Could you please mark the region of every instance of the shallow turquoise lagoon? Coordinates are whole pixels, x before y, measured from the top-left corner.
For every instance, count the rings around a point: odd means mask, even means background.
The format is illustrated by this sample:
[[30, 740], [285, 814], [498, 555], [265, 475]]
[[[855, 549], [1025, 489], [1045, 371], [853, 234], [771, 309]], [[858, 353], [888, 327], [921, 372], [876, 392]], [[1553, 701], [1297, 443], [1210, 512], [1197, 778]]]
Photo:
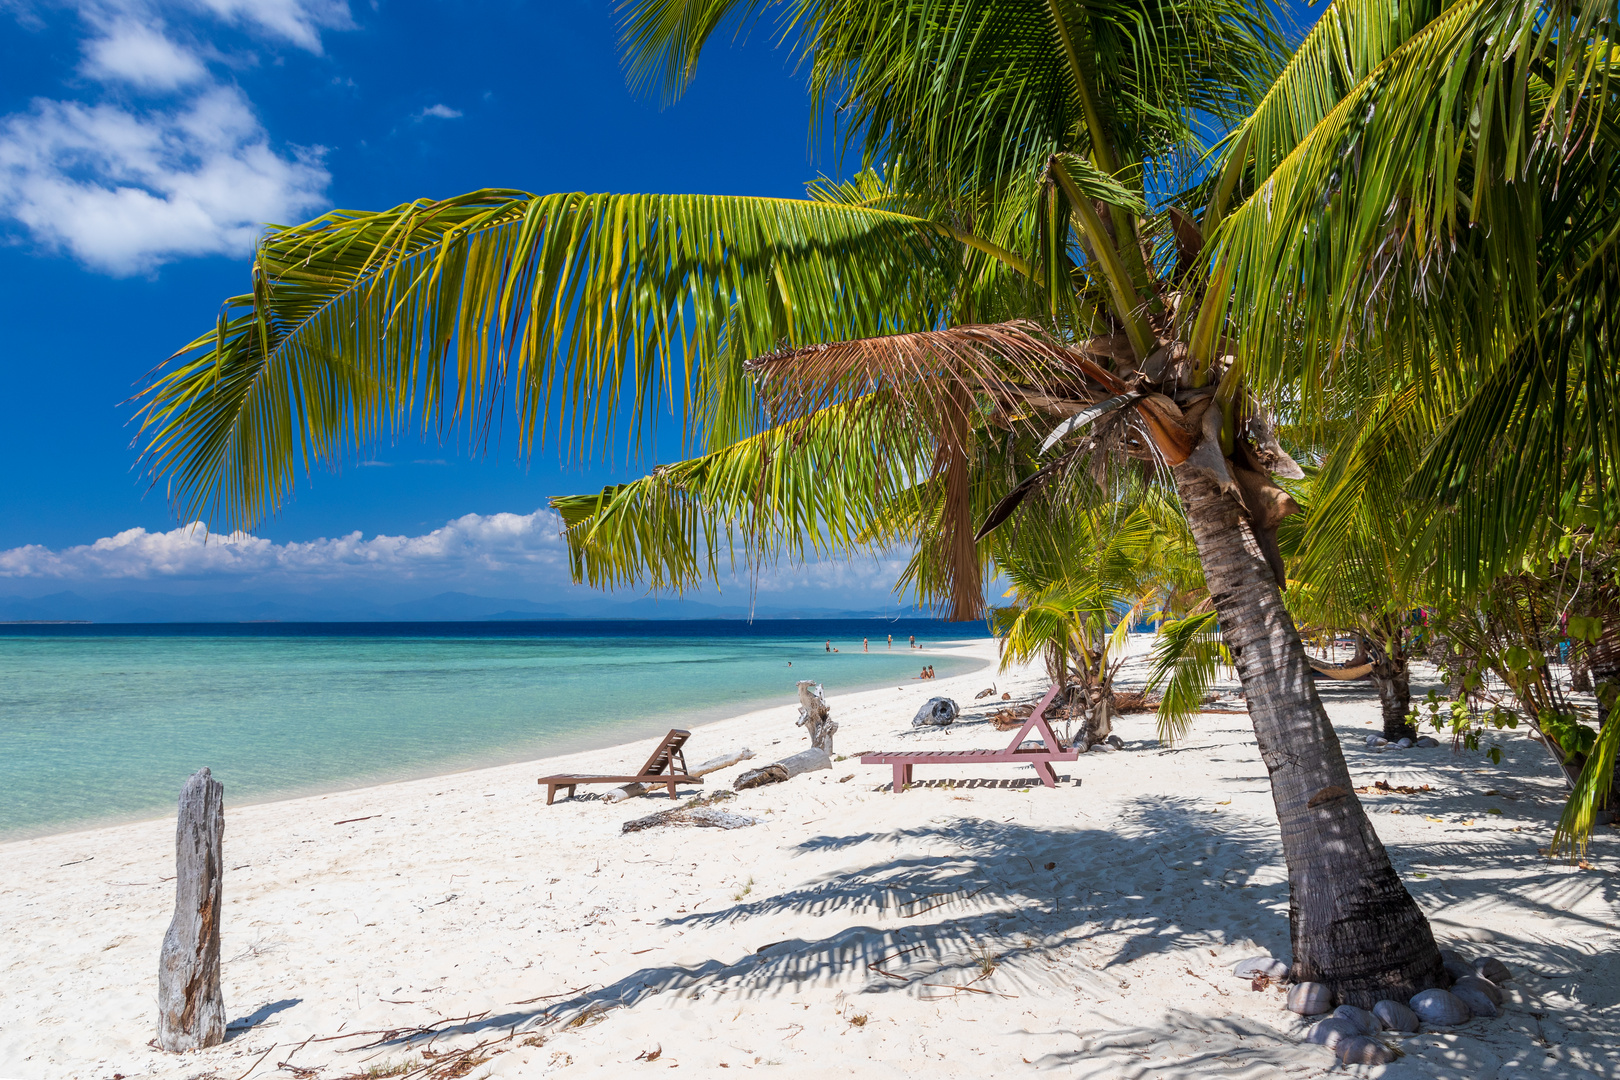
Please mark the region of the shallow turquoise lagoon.
[[[0, 837], [12, 838], [168, 813], [186, 775], [206, 764], [226, 786], [227, 802], [237, 804], [518, 760], [615, 743], [795, 699], [795, 680], [816, 678], [830, 694], [905, 683], [928, 661], [941, 677], [971, 670], [975, 661], [910, 652], [903, 644], [917, 625], [807, 623], [742, 628], [717, 624], [459, 625], [436, 635], [430, 628], [215, 628], [9, 628], [0, 634]], [[960, 627], [927, 626], [919, 641], [966, 637]], [[877, 648], [867, 655], [859, 650], [863, 632]], [[896, 632], [897, 648], [888, 653], [882, 642]], [[842, 651], [825, 653], [828, 638]]]

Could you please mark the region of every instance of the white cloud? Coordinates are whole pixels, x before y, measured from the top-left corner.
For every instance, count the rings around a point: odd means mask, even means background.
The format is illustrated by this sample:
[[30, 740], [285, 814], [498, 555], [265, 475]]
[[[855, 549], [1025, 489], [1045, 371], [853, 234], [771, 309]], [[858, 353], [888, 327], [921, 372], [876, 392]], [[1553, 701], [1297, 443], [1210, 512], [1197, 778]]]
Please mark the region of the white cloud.
[[[207, 41], [211, 25], [226, 24], [250, 35], [321, 53], [321, 31], [354, 26], [346, 0], [81, 0], [75, 7], [86, 30], [79, 73], [127, 95], [105, 100], [34, 99], [29, 109], [0, 118], [0, 219], [10, 219], [48, 249], [66, 251], [92, 268], [120, 275], [145, 272], [165, 262], [187, 256], [248, 253], [264, 223], [298, 220], [324, 205], [330, 176], [321, 163], [321, 148], [275, 149], [247, 95], [209, 67], [224, 56]], [[139, 94], [185, 95], [179, 103], [140, 104]], [[178, 37], [170, 29], [182, 18], [186, 21]]]
[[[39, 544], [0, 550], [0, 581], [53, 583], [78, 589], [143, 582], [155, 590], [255, 589], [271, 594], [358, 590], [392, 598], [414, 589], [475, 588], [501, 593], [542, 591], [553, 596], [572, 584], [560, 517], [547, 508], [528, 513], [466, 514], [420, 536], [366, 536], [357, 531], [341, 537], [282, 543], [243, 533], [210, 535], [199, 523], [159, 533], [136, 527], [91, 543], [54, 550]], [[752, 582], [745, 565], [723, 580], [718, 595], [707, 585], [692, 597], [706, 602], [745, 603], [749, 594], [816, 606], [887, 605], [897, 602], [891, 591], [907, 560], [899, 553], [767, 568]]]
[[193, 98], [181, 110], [138, 113], [116, 105], [36, 100], [31, 111], [0, 120], [0, 206], [42, 243], [67, 250], [92, 267], [116, 274], [138, 273], [180, 256], [249, 252], [263, 222], [291, 220], [322, 204], [329, 177], [315, 150], [288, 157], [276, 153], [244, 94], [232, 87], [215, 86]]
[[124, 16], [101, 26], [101, 35], [86, 43], [80, 71], [88, 77], [107, 82], [123, 82], [144, 90], [170, 91], [199, 82], [208, 77], [207, 67], [195, 53], [168, 38], [161, 23], [144, 23]]
[[438, 103], [424, 109], [416, 115], [418, 119], [430, 118], [455, 119], [463, 116], [462, 112], [442, 103]]
[[[892, 593], [896, 582], [906, 567], [909, 557], [891, 551], [849, 559], [835, 558], [799, 566], [783, 565], [765, 569], [755, 586], [759, 594], [779, 596], [793, 594], [804, 600], [820, 596], [827, 606], [837, 606], [839, 597], [877, 598]], [[738, 580], [735, 587], [746, 583]]]
[[354, 26], [346, 0], [192, 0], [187, 6], [207, 11], [230, 23], [256, 29], [315, 53], [321, 53], [320, 31], [324, 29], [345, 30]]
[[567, 559], [558, 516], [547, 509], [528, 514], [467, 514], [419, 536], [375, 536], [367, 540], [359, 531], [341, 537], [282, 543], [244, 533], [210, 535], [199, 523], [160, 533], [136, 527], [88, 544], [56, 550], [34, 544], [0, 551], [0, 578], [101, 581], [125, 579], [311, 579], [384, 580], [502, 576], [525, 582], [567, 580]]

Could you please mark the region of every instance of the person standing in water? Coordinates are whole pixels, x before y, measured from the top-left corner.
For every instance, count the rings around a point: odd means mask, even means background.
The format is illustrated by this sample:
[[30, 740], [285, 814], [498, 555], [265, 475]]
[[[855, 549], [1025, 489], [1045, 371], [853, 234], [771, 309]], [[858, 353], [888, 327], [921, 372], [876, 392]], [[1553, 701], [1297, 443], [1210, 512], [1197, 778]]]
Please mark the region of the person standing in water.
[[909, 639], [909, 647], [914, 650], [916, 647], [915, 635], [911, 635]]
[[869, 642], [867, 638], [863, 637], [863, 652], [869, 652]]
[[825, 651], [829, 653], [832, 651], [830, 644], [830, 638], [825, 645]]

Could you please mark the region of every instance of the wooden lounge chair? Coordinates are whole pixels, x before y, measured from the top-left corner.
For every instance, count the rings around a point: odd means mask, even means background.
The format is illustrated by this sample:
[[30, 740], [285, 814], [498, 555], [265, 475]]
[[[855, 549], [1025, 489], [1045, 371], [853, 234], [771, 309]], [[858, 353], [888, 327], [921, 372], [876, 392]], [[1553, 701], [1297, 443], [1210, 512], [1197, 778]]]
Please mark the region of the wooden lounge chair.
[[[924, 751], [867, 754], [861, 758], [862, 764], [891, 764], [893, 768], [893, 792], [900, 793], [911, 783], [913, 766], [920, 764], [1003, 763], [1027, 763], [1034, 767], [1046, 787], [1056, 787], [1056, 776], [1051, 767], [1052, 762], [1078, 760], [1079, 750], [1061, 750], [1061, 743], [1046, 720], [1044, 714], [1061, 687], [1055, 683], [1037, 704], [1027, 721], [1018, 730], [1005, 750]], [[1033, 727], [1045, 745], [1043, 749], [1024, 749], [1019, 746]]]
[[689, 776], [682, 747], [690, 737], [690, 732], [676, 729], [667, 734], [637, 775], [555, 775], [538, 778], [537, 783], [549, 786], [547, 804], [552, 805], [557, 789], [568, 788], [568, 798], [573, 796], [576, 785], [604, 783], [622, 784], [639, 783], [651, 786], [666, 786], [671, 799], [676, 798], [676, 785], [682, 783], [703, 784], [702, 777]]

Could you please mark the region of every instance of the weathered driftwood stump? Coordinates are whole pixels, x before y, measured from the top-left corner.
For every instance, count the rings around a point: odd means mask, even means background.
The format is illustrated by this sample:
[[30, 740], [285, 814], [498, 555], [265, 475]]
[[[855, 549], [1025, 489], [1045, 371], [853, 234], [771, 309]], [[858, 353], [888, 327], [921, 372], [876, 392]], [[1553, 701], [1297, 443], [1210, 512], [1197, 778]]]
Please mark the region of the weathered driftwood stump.
[[800, 702], [800, 715], [797, 725], [807, 727], [813, 747], [774, 763], [742, 773], [733, 784], [736, 789], [741, 790], [783, 781], [805, 772], [832, 768], [832, 737], [839, 727], [830, 717], [823, 690], [819, 684], [807, 680], [798, 682]]
[[175, 912], [163, 942], [159, 974], [159, 1044], [165, 1051], [180, 1052], [217, 1045], [224, 1041], [226, 1022], [220, 984], [220, 930], [222, 871], [223, 785], [213, 779], [205, 767], [191, 777], [180, 795], [176, 842], [177, 867]]
[[800, 705], [800, 714], [796, 725], [807, 727], [812, 747], [824, 751], [830, 756], [833, 752], [832, 738], [838, 729], [836, 721], [831, 720], [829, 707], [824, 697], [824, 691], [821, 685], [809, 680], [804, 680], [797, 683]]

